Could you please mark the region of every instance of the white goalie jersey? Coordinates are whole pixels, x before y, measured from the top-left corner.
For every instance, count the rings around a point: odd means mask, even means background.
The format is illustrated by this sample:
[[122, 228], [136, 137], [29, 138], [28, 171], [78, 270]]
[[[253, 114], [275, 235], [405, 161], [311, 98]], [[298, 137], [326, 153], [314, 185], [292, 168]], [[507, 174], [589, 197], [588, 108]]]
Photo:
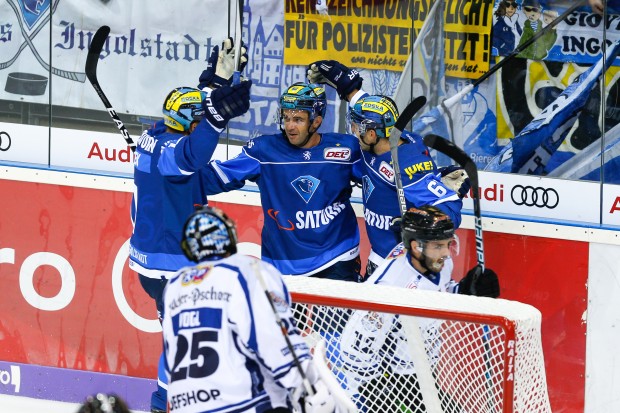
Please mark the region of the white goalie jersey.
[[[236, 254], [222, 260], [207, 262], [180, 270], [168, 283], [164, 295], [164, 310], [163, 327], [167, 375], [169, 380], [168, 399], [170, 412], [191, 413], [214, 411], [223, 413], [242, 411], [253, 412], [272, 407], [285, 406], [288, 390], [300, 386], [301, 378], [263, 290], [256, 277], [252, 264], [255, 258]], [[305, 367], [310, 358], [309, 350], [295, 325], [290, 308], [290, 297], [278, 271], [269, 264], [259, 262], [266, 283], [277, 310], [288, 327], [288, 335], [299, 359]]]
[[[351, 395], [355, 394], [362, 385], [388, 371], [392, 374], [415, 374], [415, 366], [409, 355], [407, 344], [407, 334], [400, 322], [398, 315], [370, 311], [356, 310], [350, 317], [342, 333], [341, 342], [341, 355], [346, 378], [346, 387]], [[411, 264], [409, 256], [402, 243], [395, 247], [386, 260], [379, 266], [365, 283], [380, 284], [432, 291], [455, 293], [458, 284], [451, 279], [453, 260], [448, 260], [439, 274], [433, 274], [434, 278], [421, 274]], [[439, 332], [436, 320], [422, 319], [417, 322], [424, 341], [424, 346], [430, 359], [438, 359], [440, 343]]]

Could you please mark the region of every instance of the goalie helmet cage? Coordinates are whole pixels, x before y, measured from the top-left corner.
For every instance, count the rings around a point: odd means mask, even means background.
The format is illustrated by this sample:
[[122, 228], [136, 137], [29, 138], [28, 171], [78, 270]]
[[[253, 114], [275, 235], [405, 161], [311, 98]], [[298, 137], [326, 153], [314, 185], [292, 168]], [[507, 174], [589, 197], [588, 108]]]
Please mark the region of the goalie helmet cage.
[[378, 285], [289, 276], [284, 278], [293, 302], [293, 313], [302, 335], [312, 349], [320, 339], [326, 341], [327, 361], [338, 381], [361, 412], [386, 413], [394, 412], [461, 413], [551, 413], [547, 389], [541, 338], [541, 313], [530, 305], [512, 301]]

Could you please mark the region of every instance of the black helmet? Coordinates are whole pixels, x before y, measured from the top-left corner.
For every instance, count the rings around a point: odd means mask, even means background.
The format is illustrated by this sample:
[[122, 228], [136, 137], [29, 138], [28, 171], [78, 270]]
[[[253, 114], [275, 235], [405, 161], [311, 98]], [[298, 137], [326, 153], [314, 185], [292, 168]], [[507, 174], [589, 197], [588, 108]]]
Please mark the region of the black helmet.
[[411, 246], [411, 241], [429, 241], [451, 239], [454, 235], [454, 225], [448, 216], [436, 207], [432, 206], [423, 206], [420, 208], [411, 208], [403, 214], [401, 225], [401, 234], [405, 248], [410, 251]]
[[131, 413], [124, 401], [119, 396], [112, 394], [108, 395], [108, 394], [99, 393], [92, 396], [88, 396], [85, 403], [80, 408], [77, 413]]
[[207, 206], [202, 206], [193, 213], [187, 220], [184, 226], [183, 230], [181, 246], [187, 258], [193, 261], [198, 262], [211, 258], [221, 258], [233, 254], [237, 252], [237, 241], [236, 226], [234, 222], [223, 213], [220, 209]]

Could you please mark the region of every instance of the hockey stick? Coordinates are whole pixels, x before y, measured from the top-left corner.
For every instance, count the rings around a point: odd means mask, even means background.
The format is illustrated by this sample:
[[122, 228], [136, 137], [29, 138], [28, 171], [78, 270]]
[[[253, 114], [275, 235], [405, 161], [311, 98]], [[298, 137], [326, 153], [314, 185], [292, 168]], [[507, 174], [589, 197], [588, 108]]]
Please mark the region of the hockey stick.
[[233, 85], [239, 84], [241, 77], [240, 70], [239, 70], [241, 63], [241, 47], [242, 41], [243, 9], [243, 4], [244, 0], [237, 0], [237, 10], [235, 24], [235, 48], [234, 52], [235, 62], [235, 70], [233, 73]]
[[399, 141], [405, 127], [409, 123], [413, 117], [426, 103], [426, 97], [422, 96], [419, 96], [409, 103], [402, 113], [399, 116], [389, 137], [390, 150], [395, 174], [395, 179], [401, 215], [405, 213], [407, 209], [399, 163], [397, 150]]
[[[474, 274], [470, 289], [471, 295], [476, 295], [476, 282], [484, 271], [485, 266], [483, 236], [481, 218], [480, 195], [477, 166], [473, 160], [460, 148], [453, 143], [437, 135], [429, 134], [423, 138], [425, 145], [446, 155], [457, 162], [466, 172], [470, 180], [474, 210], [474, 222], [476, 245], [476, 253], [478, 265]], [[489, 393], [488, 404], [490, 405], [493, 398], [490, 381], [491, 377], [491, 367], [490, 360], [489, 329], [487, 325], [483, 325], [482, 327], [485, 350], [484, 356], [487, 369], [486, 375], [487, 379], [487, 389]]]
[[110, 31], [109, 27], [104, 25], [98, 29], [93, 38], [88, 53], [85, 68], [86, 75], [95, 90], [99, 96], [109, 114], [116, 125], [127, 144], [134, 153], [136, 149], [136, 144], [130, 136], [128, 131], [114, 109], [99, 85], [97, 78], [97, 66], [99, 58]]
[[[481, 212], [478, 173], [477, 167], [474, 161], [460, 148], [453, 143], [437, 135], [429, 134], [423, 138], [425, 145], [446, 155], [457, 162], [466, 172], [470, 180], [471, 184], [474, 214], [474, 221], [476, 244], [476, 251], [477, 261], [483, 273], [485, 266], [483, 236], [481, 217]], [[472, 291], [475, 296], [475, 283], [477, 276], [472, 283]]]
[[309, 381], [305, 372], [302, 367], [298, 357], [287, 333], [287, 327], [280, 316], [278, 311], [276, 308], [265, 281], [258, 263], [258, 259], [253, 259], [251, 265], [275, 316], [276, 322], [279, 326], [286, 343], [287, 347], [293, 358], [294, 363], [302, 378], [302, 384], [306, 390], [307, 394], [311, 396], [315, 394], [315, 389]]

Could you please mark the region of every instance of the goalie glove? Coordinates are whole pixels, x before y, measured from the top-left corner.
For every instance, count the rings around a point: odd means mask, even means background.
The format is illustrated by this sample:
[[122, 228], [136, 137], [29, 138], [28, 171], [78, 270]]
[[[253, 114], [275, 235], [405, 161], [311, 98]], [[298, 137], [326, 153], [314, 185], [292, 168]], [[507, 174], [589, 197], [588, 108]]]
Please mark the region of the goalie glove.
[[361, 89], [363, 79], [357, 70], [349, 68], [334, 60], [322, 60], [310, 64], [307, 71], [307, 77], [310, 83], [315, 83], [328, 84], [335, 88], [340, 98], [346, 101], [348, 95], [356, 90]]
[[[207, 69], [203, 71], [199, 78], [198, 89], [208, 88], [215, 89], [232, 83], [232, 77], [235, 70], [234, 41], [230, 36], [222, 44], [221, 51], [219, 46], [214, 46], [208, 60]], [[248, 61], [247, 49], [242, 41], [240, 54], [241, 55], [239, 72], [243, 71]]]
[[206, 89], [207, 96], [202, 103], [207, 121], [216, 129], [220, 131], [224, 128], [230, 119], [242, 115], [249, 109], [250, 103], [250, 90], [252, 83], [251, 81], [243, 81], [236, 85], [230, 86], [226, 85], [214, 90]]
[[439, 173], [441, 178], [442, 183], [448, 188], [452, 190], [457, 193], [460, 198], [462, 198], [470, 191], [471, 187], [471, 182], [465, 170], [461, 167], [456, 165], [445, 167], [439, 169]]
[[469, 271], [465, 277], [459, 282], [459, 294], [471, 295], [485, 297], [497, 298], [500, 294], [500, 288], [498, 276], [493, 270], [486, 268], [483, 273], [481, 266], [477, 265]]

